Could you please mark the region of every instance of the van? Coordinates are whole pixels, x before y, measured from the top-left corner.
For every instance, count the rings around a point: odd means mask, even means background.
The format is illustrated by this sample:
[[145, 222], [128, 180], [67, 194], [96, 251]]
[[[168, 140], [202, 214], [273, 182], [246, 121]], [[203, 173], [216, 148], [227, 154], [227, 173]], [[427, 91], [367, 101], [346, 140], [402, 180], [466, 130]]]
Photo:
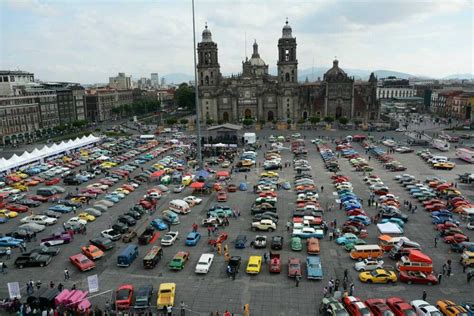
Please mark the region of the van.
[[382, 248], [378, 245], [355, 245], [353, 249], [351, 250], [350, 255], [351, 258], [357, 260], [361, 261], [370, 257], [371, 258], [375, 259], [383, 256], [383, 252]]
[[160, 260], [163, 255], [163, 251], [161, 247], [159, 246], [153, 246], [147, 253], [144, 258], [143, 261], [143, 265], [145, 269], [153, 269]]
[[49, 188], [41, 188], [36, 191], [37, 195], [46, 196], [51, 196], [55, 194], [56, 194], [56, 190]]
[[410, 240], [408, 238], [403, 236], [399, 237], [394, 237], [387, 235], [381, 235], [377, 238], [379, 239], [379, 244], [383, 251], [388, 252], [403, 239], [403, 240], [408, 241]]
[[406, 256], [410, 253], [409, 252], [410, 249], [414, 249], [421, 250], [421, 245], [416, 242], [409, 240], [401, 240], [394, 246], [393, 246], [389, 253], [389, 257], [395, 260], [399, 260], [402, 256]]
[[119, 255], [117, 258], [117, 266], [122, 267], [126, 267], [130, 266], [133, 261], [137, 258], [138, 254], [138, 247], [135, 245], [128, 245]]
[[183, 200], [173, 200], [169, 202], [169, 209], [174, 212], [180, 214], [186, 214], [190, 212], [191, 210], [188, 203]]
[[464, 251], [462, 255], [461, 256], [460, 263], [464, 266], [469, 267], [474, 266], [474, 252], [472, 251]]

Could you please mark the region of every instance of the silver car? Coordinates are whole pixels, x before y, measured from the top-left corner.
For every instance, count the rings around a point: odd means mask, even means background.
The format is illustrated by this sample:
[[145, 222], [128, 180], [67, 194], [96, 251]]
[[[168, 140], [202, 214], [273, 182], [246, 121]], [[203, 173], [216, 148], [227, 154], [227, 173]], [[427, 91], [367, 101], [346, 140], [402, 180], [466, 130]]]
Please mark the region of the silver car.
[[90, 215], [94, 215], [92, 216], [98, 217], [102, 215], [102, 212], [100, 210], [93, 208], [87, 208], [83, 211], [86, 213]]

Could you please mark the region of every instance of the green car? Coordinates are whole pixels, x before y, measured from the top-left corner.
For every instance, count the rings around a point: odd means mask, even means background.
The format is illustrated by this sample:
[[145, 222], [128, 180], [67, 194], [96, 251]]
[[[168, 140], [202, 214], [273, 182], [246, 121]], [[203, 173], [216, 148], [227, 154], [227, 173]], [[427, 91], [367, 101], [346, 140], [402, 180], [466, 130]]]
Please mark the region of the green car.
[[301, 238], [299, 237], [292, 237], [291, 242], [291, 249], [294, 251], [301, 251], [303, 247], [302, 244]]
[[353, 242], [348, 243], [344, 245], [345, 250], [349, 252], [353, 249], [355, 245], [365, 245], [366, 243], [367, 242], [361, 239], [358, 239]]
[[189, 258], [189, 252], [183, 251], [181, 251], [177, 253], [170, 262], [169, 264], [169, 268], [172, 270], [181, 270], [183, 269], [186, 262]]

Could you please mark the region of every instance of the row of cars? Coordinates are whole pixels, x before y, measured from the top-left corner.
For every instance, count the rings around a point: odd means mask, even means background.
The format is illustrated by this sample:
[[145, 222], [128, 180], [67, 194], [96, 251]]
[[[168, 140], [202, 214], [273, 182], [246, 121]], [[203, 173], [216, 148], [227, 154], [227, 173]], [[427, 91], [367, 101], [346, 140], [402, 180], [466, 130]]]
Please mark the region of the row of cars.
[[423, 149], [425, 150], [418, 151], [417, 154], [423, 160], [434, 169], [452, 170], [456, 165], [453, 161], [449, 161], [448, 157], [433, 154], [429, 149]]
[[[388, 154], [385, 150], [380, 147], [375, 145], [371, 142], [367, 140], [362, 142], [362, 145], [366, 151], [367, 151], [372, 155], [379, 161], [382, 162], [384, 167], [389, 170], [394, 172], [401, 171], [405, 171], [406, 167], [392, 156]], [[394, 150], [401, 153], [413, 152], [410, 148], [406, 147], [399, 147]], [[383, 141], [386, 142], [388, 141]]]
[[424, 300], [413, 300], [408, 302], [399, 297], [379, 298], [371, 298], [364, 301], [358, 297], [352, 296], [345, 296], [340, 303], [335, 297], [323, 298], [320, 305], [319, 311], [321, 315], [360, 316], [364, 315], [387, 316], [405, 316], [409, 315], [428, 316], [454, 316], [469, 315], [473, 313], [474, 309], [474, 304], [469, 302], [458, 304], [448, 300], [439, 300], [433, 305]]

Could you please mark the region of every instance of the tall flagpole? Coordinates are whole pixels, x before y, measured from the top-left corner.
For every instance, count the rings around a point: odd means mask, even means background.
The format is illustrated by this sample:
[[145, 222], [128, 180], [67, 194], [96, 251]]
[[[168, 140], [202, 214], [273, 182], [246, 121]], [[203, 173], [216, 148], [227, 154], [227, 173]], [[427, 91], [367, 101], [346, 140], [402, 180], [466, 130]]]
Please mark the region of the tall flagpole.
[[197, 156], [199, 167], [203, 170], [203, 165], [201, 145], [201, 126], [200, 117], [199, 98], [198, 81], [196, 55], [196, 42], [195, 21], [195, 17], [194, 0], [192, 0], [192, 5], [193, 27], [193, 48], [194, 66], [195, 88], [195, 105], [196, 111], [197, 143]]

